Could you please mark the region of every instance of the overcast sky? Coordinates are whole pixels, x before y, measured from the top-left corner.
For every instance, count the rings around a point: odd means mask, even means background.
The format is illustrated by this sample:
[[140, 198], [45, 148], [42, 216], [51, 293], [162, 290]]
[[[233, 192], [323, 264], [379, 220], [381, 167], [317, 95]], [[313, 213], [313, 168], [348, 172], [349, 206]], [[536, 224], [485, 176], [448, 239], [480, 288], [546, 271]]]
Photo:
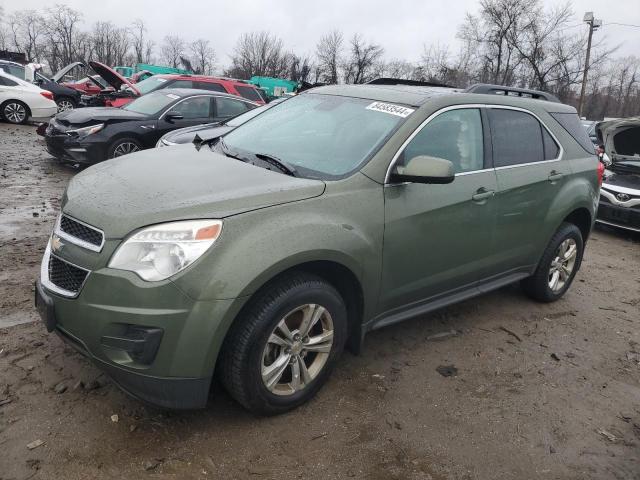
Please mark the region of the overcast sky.
[[[166, 34], [180, 35], [187, 40], [202, 38], [209, 39], [217, 54], [219, 65], [227, 65], [237, 38], [243, 32], [267, 30], [282, 38], [287, 49], [302, 55], [314, 53], [317, 40], [321, 35], [336, 28], [342, 30], [346, 38], [359, 31], [367, 40], [383, 45], [386, 59], [398, 58], [413, 61], [419, 60], [424, 44], [450, 45], [453, 53], [457, 50], [456, 32], [467, 12], [477, 13], [479, 5], [477, 0], [371, 0], [364, 1], [346, 0], [180, 0], [169, 2], [161, 0], [63, 0], [67, 5], [84, 13], [85, 28], [97, 20], [109, 20], [119, 25], [130, 23], [135, 18], [143, 18], [152, 38], [159, 44]], [[597, 38], [606, 36], [608, 45], [621, 45], [618, 55], [640, 55], [640, 28], [606, 25], [612, 22], [640, 25], [640, 0], [580, 0], [573, 2], [575, 17], [570, 26], [579, 24], [585, 11], [593, 10], [598, 18], [602, 18], [604, 27], [595, 34]], [[53, 0], [0, 0], [7, 13], [17, 9], [42, 9], [53, 4]], [[560, 5], [565, 0], [543, 0], [546, 6]], [[586, 30], [587, 26], [575, 26], [572, 31]]]

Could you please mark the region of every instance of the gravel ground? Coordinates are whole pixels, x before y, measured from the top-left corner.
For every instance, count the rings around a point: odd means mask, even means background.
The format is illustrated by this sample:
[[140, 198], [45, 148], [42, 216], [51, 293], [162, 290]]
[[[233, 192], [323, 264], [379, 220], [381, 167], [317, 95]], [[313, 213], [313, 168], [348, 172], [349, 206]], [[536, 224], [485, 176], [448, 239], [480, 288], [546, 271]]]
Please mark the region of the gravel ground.
[[[75, 170], [59, 165], [47, 155], [32, 126], [15, 127], [0, 123], [0, 480], [17, 479], [198, 478], [315, 479], [352, 478], [385, 479], [640, 479], [640, 237], [612, 230], [596, 230], [589, 242], [581, 271], [566, 297], [549, 305], [534, 304], [513, 286], [368, 335], [362, 355], [345, 354], [334, 375], [315, 400], [289, 414], [266, 419], [253, 417], [235, 404], [218, 386], [214, 386], [207, 410], [179, 413], [155, 410], [125, 396], [94, 367], [52, 335], [47, 335], [32, 307], [33, 280], [64, 189]], [[453, 365], [458, 373], [445, 378], [435, 368]]]

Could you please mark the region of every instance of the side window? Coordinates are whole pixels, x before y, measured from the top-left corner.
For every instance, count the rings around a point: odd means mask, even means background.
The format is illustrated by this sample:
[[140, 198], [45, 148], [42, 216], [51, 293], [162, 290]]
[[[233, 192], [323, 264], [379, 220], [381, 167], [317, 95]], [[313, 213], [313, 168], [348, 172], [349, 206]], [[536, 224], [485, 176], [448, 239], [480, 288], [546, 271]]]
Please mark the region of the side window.
[[541, 126], [544, 148], [544, 160], [552, 160], [557, 158], [560, 150], [558, 145], [545, 128]]
[[165, 88], [193, 88], [193, 81], [189, 80], [177, 80], [167, 85], [165, 83]]
[[195, 97], [187, 99], [176, 105], [169, 110], [179, 113], [183, 115], [184, 119], [196, 119], [209, 117], [211, 112], [211, 98], [208, 96], [204, 96], [200, 97]]
[[199, 81], [195, 84], [196, 88], [201, 89], [219, 92], [223, 92], [227, 93], [223, 86], [219, 83], [215, 82], [205, 82]]
[[218, 97], [216, 100], [217, 112], [216, 117], [232, 117], [242, 113], [248, 110], [248, 105], [244, 102], [230, 98], [222, 97]]
[[491, 131], [494, 165], [496, 167], [516, 165], [541, 161], [545, 158], [541, 125], [534, 116], [520, 111], [496, 108], [489, 108], [488, 112], [491, 124]]
[[10, 65], [7, 66], [8, 70], [8, 73], [16, 77], [24, 80], [25, 78], [25, 68], [20, 66]]
[[18, 83], [11, 79], [4, 77], [0, 77], [0, 85], [7, 86], [18, 86]]
[[255, 87], [249, 86], [236, 85], [235, 87], [239, 94], [243, 97], [253, 101], [261, 101], [262, 98]]
[[586, 152], [592, 155], [594, 154], [593, 144], [586, 131], [581, 124], [578, 115], [575, 113], [561, 113], [550, 113], [551, 116], [567, 131]]
[[399, 160], [399, 165], [405, 165], [411, 159], [417, 156], [424, 155], [442, 158], [452, 162], [456, 173], [480, 170], [484, 168], [484, 156], [482, 123], [480, 109], [455, 109], [442, 113], [429, 122], [411, 141], [405, 148]]

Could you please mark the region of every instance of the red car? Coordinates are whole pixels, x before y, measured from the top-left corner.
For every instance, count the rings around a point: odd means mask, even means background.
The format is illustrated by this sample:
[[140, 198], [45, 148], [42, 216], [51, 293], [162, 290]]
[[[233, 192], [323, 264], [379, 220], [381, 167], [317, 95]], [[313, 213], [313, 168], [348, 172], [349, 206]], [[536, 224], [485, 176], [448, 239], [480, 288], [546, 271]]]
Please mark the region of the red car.
[[[135, 88], [143, 95], [152, 91], [164, 88], [193, 88], [221, 92], [239, 96], [259, 104], [266, 104], [265, 100], [255, 86], [239, 80], [199, 75], [161, 74], [150, 77], [135, 84]], [[120, 98], [111, 103], [112, 106], [120, 106], [125, 104], [132, 100], [131, 98]]]

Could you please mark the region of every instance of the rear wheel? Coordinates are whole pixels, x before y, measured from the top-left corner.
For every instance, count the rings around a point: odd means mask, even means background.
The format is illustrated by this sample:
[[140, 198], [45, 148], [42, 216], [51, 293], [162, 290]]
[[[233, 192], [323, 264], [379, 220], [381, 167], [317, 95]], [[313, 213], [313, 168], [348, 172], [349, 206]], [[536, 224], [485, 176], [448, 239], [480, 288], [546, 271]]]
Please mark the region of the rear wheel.
[[69, 110], [73, 110], [76, 106], [76, 103], [72, 98], [68, 97], [60, 97], [56, 99], [57, 109], [58, 113]]
[[107, 155], [109, 159], [115, 158], [132, 153], [139, 151], [143, 149], [142, 145], [139, 141], [132, 138], [122, 138], [117, 140], [111, 144], [108, 150], [108, 155]]
[[584, 244], [580, 230], [575, 224], [563, 223], [549, 243], [534, 274], [522, 282], [523, 290], [532, 298], [541, 302], [552, 302], [561, 298], [570, 286], [580, 266], [582, 260]]
[[1, 113], [5, 120], [13, 124], [22, 124], [26, 123], [29, 117], [29, 110], [26, 104], [20, 101], [16, 100], [9, 100], [2, 105]]
[[305, 274], [294, 274], [277, 281], [262, 291], [230, 331], [224, 345], [220, 360], [220, 372], [223, 383], [230, 394], [247, 409], [257, 414], [268, 415], [283, 413], [304, 403], [314, 396], [328, 378], [344, 346], [347, 333], [347, 313], [343, 299], [333, 286], [316, 276]]

